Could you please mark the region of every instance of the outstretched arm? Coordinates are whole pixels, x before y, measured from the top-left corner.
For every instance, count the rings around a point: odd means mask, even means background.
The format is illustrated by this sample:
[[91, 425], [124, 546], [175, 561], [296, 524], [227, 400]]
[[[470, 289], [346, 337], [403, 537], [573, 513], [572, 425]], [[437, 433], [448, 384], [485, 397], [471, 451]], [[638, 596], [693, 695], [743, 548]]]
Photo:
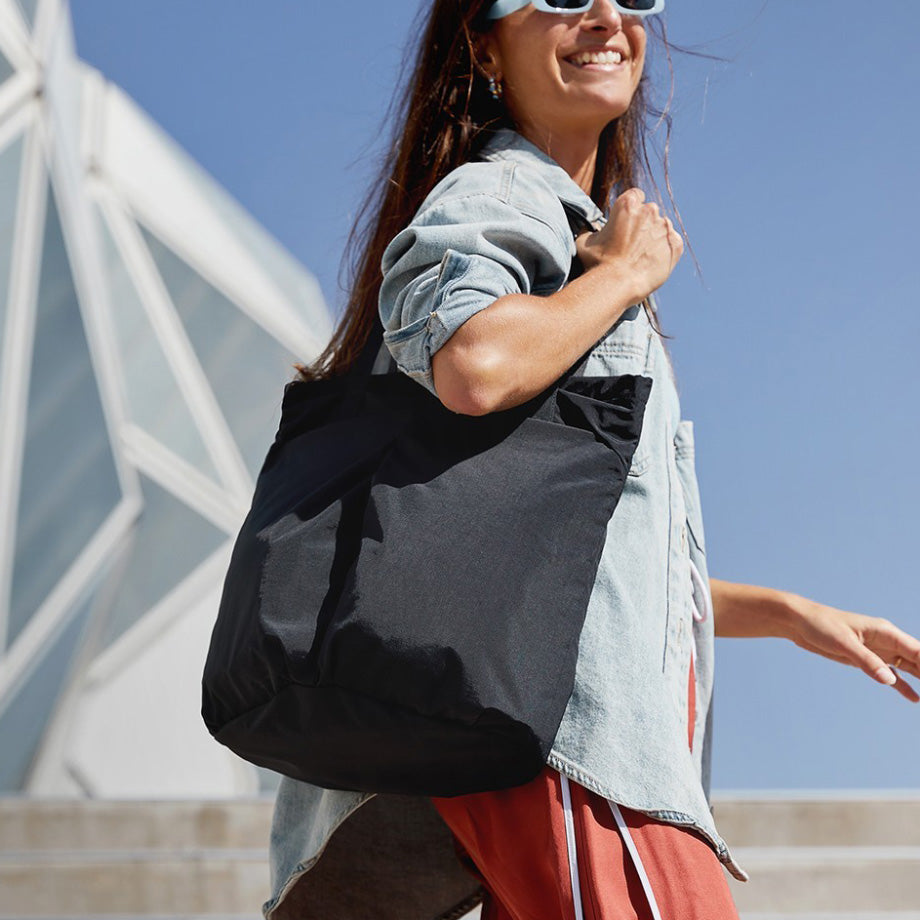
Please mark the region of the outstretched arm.
[[892, 686], [911, 702], [920, 702], [920, 697], [897, 671], [920, 678], [920, 640], [908, 634], [886, 619], [833, 608], [788, 591], [713, 579], [709, 580], [712, 594], [715, 632], [717, 636], [746, 638], [765, 637], [786, 638], [805, 649], [833, 660], [859, 668], [878, 682]]

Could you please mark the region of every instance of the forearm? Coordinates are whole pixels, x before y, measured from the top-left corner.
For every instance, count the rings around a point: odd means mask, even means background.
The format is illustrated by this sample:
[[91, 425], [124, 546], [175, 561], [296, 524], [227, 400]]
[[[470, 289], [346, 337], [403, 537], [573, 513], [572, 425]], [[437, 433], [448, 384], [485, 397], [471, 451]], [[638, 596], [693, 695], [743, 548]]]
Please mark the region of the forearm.
[[790, 625], [795, 616], [796, 605], [800, 598], [791, 592], [766, 587], [730, 582], [710, 577], [710, 584], [713, 606], [714, 627], [716, 636], [733, 638], [790, 637]]
[[608, 264], [602, 264], [586, 272], [549, 297], [512, 293], [500, 298], [465, 322], [435, 354], [432, 361], [434, 385], [439, 397], [446, 406], [462, 414], [478, 415], [519, 405], [546, 389], [591, 348], [638, 298], [633, 284], [625, 273]]

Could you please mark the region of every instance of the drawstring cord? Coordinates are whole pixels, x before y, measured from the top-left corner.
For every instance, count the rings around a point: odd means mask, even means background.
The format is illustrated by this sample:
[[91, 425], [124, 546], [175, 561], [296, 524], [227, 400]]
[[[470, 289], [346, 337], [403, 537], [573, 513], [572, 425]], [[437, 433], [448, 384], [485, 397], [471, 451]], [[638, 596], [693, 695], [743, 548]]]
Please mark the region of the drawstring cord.
[[701, 574], [690, 558], [691, 580], [695, 589], [697, 589], [700, 595], [703, 599], [703, 609], [701, 612], [696, 603], [696, 597], [697, 591], [694, 590], [692, 595], [693, 613], [694, 620], [701, 622], [707, 619], [712, 613], [710, 596]]

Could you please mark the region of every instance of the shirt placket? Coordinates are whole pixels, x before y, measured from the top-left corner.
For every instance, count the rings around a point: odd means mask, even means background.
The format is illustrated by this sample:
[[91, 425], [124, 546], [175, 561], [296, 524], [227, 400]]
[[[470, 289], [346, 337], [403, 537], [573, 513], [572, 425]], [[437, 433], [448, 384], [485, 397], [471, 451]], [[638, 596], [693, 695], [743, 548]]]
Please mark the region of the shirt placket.
[[[664, 670], [671, 697], [676, 707], [679, 717], [685, 719], [688, 705], [689, 671], [694, 642], [693, 589], [689, 545], [690, 536], [687, 523], [687, 513], [677, 463], [674, 440], [676, 424], [670, 411], [666, 418], [666, 449], [668, 473], [670, 513], [667, 602], [668, 606]], [[671, 385], [666, 373], [656, 378], [667, 387]]]

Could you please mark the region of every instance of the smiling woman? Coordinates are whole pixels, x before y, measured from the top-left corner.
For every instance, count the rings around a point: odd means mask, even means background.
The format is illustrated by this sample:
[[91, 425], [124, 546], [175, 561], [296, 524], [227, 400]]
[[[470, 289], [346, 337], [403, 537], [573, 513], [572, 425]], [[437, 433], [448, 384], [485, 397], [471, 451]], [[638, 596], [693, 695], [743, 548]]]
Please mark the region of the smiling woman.
[[[456, 413], [478, 417], [525, 405], [574, 367], [587, 376], [645, 375], [653, 381], [641, 437], [623, 495], [608, 525], [579, 642], [574, 686], [542, 773], [524, 785], [429, 800], [323, 788], [286, 778], [279, 789], [272, 835], [273, 897], [264, 907], [266, 917], [411, 918], [457, 917], [480, 897], [485, 920], [680, 916], [684, 920], [737, 920], [722, 866], [742, 881], [747, 877], [715, 827], [708, 800], [714, 636], [781, 636], [828, 658], [852, 664], [915, 701], [916, 694], [888, 662], [920, 676], [920, 642], [884, 620], [837, 610], [784, 591], [710, 579], [694, 458], [693, 423], [682, 416], [675, 376], [658, 324], [655, 294], [683, 256], [683, 239], [642, 187], [652, 188], [645, 147], [651, 111], [646, 54], [652, 41], [665, 41], [659, 3], [434, 0], [405, 95], [391, 154], [365, 214], [348, 308], [327, 351], [300, 376], [315, 381], [348, 373], [366, 348], [377, 371], [406, 374]], [[506, 559], [484, 558], [469, 579], [515, 571]], [[410, 547], [408, 565], [426, 565], [428, 546]]]

